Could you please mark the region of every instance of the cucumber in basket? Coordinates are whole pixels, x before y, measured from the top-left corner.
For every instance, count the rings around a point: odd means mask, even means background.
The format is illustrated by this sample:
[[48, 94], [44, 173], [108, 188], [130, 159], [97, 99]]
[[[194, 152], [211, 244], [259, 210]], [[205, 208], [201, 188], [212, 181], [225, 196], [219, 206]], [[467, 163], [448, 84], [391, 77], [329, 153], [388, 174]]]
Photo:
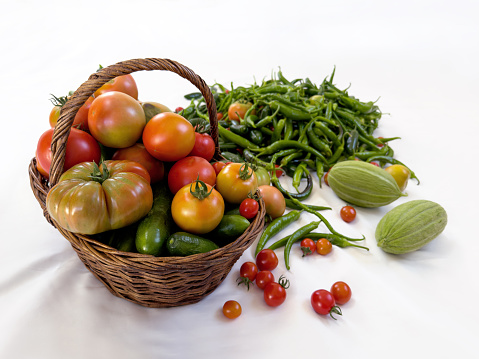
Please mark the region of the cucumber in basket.
[[168, 186], [163, 182], [159, 182], [153, 186], [153, 205], [146, 217], [141, 220], [137, 229], [135, 242], [136, 248], [139, 253], [159, 256], [165, 252], [165, 244], [171, 233], [172, 224], [171, 209], [170, 211], [172, 198]]
[[205, 253], [215, 249], [220, 248], [214, 242], [208, 239], [186, 232], [177, 232], [172, 235], [169, 238], [166, 245], [169, 254], [173, 256], [186, 256], [201, 253]]

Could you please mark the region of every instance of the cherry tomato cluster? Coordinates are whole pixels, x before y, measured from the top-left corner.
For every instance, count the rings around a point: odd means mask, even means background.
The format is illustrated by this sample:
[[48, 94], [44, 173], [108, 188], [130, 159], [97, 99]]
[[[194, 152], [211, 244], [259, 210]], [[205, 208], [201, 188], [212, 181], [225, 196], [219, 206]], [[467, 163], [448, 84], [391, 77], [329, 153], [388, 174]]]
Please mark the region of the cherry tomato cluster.
[[342, 311], [338, 305], [342, 305], [347, 303], [350, 300], [352, 292], [348, 284], [342, 281], [339, 281], [334, 283], [329, 291], [325, 289], [320, 289], [313, 292], [311, 296], [311, 304], [315, 312], [321, 315], [330, 315], [334, 319], [336, 319], [333, 314], [342, 315]]
[[319, 239], [315, 242], [310, 238], [305, 238], [301, 240], [300, 247], [303, 253], [303, 257], [312, 254], [316, 252], [321, 255], [325, 255], [329, 254], [332, 250], [332, 243], [328, 239], [324, 238]]

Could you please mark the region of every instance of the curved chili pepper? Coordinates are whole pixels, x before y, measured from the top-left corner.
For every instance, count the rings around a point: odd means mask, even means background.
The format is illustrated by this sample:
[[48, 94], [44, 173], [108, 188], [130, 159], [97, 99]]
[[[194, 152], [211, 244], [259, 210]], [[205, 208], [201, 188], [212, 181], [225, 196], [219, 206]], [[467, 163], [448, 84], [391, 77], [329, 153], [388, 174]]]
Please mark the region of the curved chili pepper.
[[[302, 210], [303, 209], [296, 204], [290, 199], [289, 198], [285, 198], [286, 207], [292, 209], [298, 210]], [[321, 206], [306, 204], [304, 204], [304, 205], [313, 210], [319, 211], [322, 210], [330, 210], [333, 208], [329, 207]]]
[[[305, 238], [309, 238], [313, 240], [324, 238], [328, 239], [332, 244], [337, 246], [341, 248], [350, 247], [355, 247], [367, 250], [369, 251], [369, 248], [351, 243], [345, 239], [340, 236], [335, 235], [330, 233], [321, 233], [311, 232], [306, 235], [300, 238], [296, 238], [296, 242], [301, 240]], [[286, 245], [287, 241], [290, 239], [291, 235], [289, 235], [271, 244], [267, 249], [275, 250], [282, 247]]]
[[260, 147], [249, 141], [241, 136], [229, 131], [223, 127], [219, 124], [218, 125], [218, 130], [220, 135], [231, 142], [235, 143], [239, 146], [243, 148], [254, 149], [259, 149]]
[[266, 228], [261, 235], [258, 242], [255, 252], [255, 257], [262, 250], [270, 238], [271, 238], [275, 235], [283, 230], [292, 223], [299, 219], [302, 210], [294, 210], [280, 217], [275, 218]]
[[289, 140], [281, 140], [273, 143], [267, 147], [263, 148], [250, 148], [251, 150], [260, 152], [259, 156], [264, 155], [272, 154], [282, 149], [287, 148], [296, 148], [304, 151], [309, 152], [313, 155], [320, 158], [323, 163], [328, 164], [328, 162], [324, 156], [317, 150], [310, 146], [304, 144], [297, 141]]
[[311, 232], [317, 228], [321, 222], [322, 221], [316, 221], [308, 224], [298, 229], [294, 232], [291, 234], [286, 243], [284, 250], [284, 255], [285, 265], [287, 270], [290, 270], [290, 266], [289, 262], [290, 254], [293, 243], [294, 243], [298, 240]]
[[308, 172], [307, 177], [307, 183], [306, 187], [302, 192], [298, 193], [293, 193], [289, 192], [285, 189], [284, 189], [279, 180], [276, 176], [274, 170], [272, 173], [271, 179], [271, 183], [282, 192], [284, 196], [285, 195], [292, 199], [294, 199], [300, 201], [304, 200], [309, 197], [312, 191], [313, 185], [312, 176]]
[[383, 156], [377, 155], [379, 156], [373, 156], [369, 157], [366, 161], [368, 162], [377, 161], [381, 161], [392, 164], [396, 164], [401, 165], [405, 167], [410, 171], [412, 179], [416, 179], [419, 186], [420, 182], [420, 181], [414, 172], [408, 167], [403, 163], [396, 159], [390, 156]]

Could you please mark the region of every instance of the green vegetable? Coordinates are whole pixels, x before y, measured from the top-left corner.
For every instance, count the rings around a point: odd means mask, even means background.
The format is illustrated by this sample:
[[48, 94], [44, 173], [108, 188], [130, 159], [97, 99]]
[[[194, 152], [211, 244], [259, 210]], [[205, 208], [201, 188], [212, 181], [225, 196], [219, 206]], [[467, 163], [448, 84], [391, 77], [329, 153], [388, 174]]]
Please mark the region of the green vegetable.
[[159, 256], [163, 254], [165, 249], [165, 241], [169, 238], [173, 222], [170, 209], [172, 200], [170, 190], [165, 182], [160, 182], [154, 186], [153, 191], [154, 196], [152, 209], [149, 212], [139, 223], [136, 233], [135, 244], [136, 248], [139, 253]]
[[393, 177], [383, 169], [366, 162], [358, 161], [343, 161], [333, 166], [328, 175], [328, 183], [337, 196], [347, 202], [357, 206], [374, 208], [386, 205], [406, 195], [402, 193]]
[[208, 239], [195, 235], [185, 232], [176, 232], [169, 237], [167, 241], [166, 246], [168, 253], [172, 256], [187, 256], [200, 253], [206, 253], [215, 249], [220, 248], [214, 242]]
[[244, 217], [238, 214], [225, 214], [221, 220], [218, 226], [211, 232], [205, 235], [219, 246], [223, 246], [230, 243], [234, 240], [241, 236], [250, 225], [250, 222]]
[[447, 222], [447, 214], [443, 207], [434, 202], [426, 200], [414, 200], [402, 204], [394, 208], [390, 211], [382, 218], [377, 226], [375, 236], [379, 247], [386, 252], [394, 254], [403, 254], [418, 250], [438, 236], [445, 229]]

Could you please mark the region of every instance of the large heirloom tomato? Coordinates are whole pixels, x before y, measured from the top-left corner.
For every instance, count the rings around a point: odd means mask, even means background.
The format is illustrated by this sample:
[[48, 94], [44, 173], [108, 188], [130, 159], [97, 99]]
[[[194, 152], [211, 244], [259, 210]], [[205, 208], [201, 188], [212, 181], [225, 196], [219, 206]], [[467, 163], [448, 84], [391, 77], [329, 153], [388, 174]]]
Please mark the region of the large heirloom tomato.
[[139, 163], [144, 166], [147, 170], [149, 174], [151, 179], [151, 183], [156, 183], [164, 178], [165, 170], [163, 162], [158, 160], [149, 154], [144, 145], [140, 143], [137, 143], [132, 146], [127, 148], [122, 149], [118, 149], [112, 156], [112, 160], [125, 160], [134, 161]]
[[138, 163], [131, 161], [103, 161], [100, 166], [93, 162], [84, 162], [73, 167], [62, 175], [59, 181], [48, 193], [46, 203], [47, 209], [51, 217], [63, 228], [71, 232], [85, 234], [95, 234], [124, 227], [137, 221], [148, 213], [152, 207], [153, 197], [149, 175], [146, 169]]
[[138, 100], [138, 90], [137, 85], [132, 75], [128, 74], [128, 75], [119, 76], [111, 80], [106, 83], [94, 93], [94, 97], [97, 97], [107, 92], [116, 91], [121, 92], [127, 94], [137, 100]]
[[102, 94], [94, 99], [89, 110], [88, 117], [88, 125], [91, 135], [105, 146], [113, 148], [124, 148], [132, 146], [141, 138], [142, 132], [146, 124], [145, 114], [141, 105], [135, 99], [128, 95], [121, 92], [113, 91]]
[[171, 211], [174, 222], [183, 230], [195, 234], [203, 234], [211, 231], [218, 226], [224, 214], [224, 201], [220, 193], [210, 186], [199, 180], [194, 182], [181, 188], [176, 194], [173, 199], [171, 207]]
[[214, 186], [216, 182], [216, 173], [212, 165], [204, 158], [195, 156], [188, 156], [176, 162], [170, 169], [168, 173], [168, 184], [170, 191], [174, 194], [184, 186], [193, 182], [198, 179], [212, 186]]
[[187, 156], [193, 148], [195, 143], [195, 132], [191, 123], [183, 117], [174, 113], [164, 112], [153, 117], [145, 126], [142, 137], [143, 143], [150, 154], [159, 160], [168, 162], [177, 161]]
[[[67, 140], [66, 147], [64, 167], [64, 172], [79, 163], [87, 161], [94, 161], [98, 163], [101, 157], [101, 152], [99, 144], [97, 142], [92, 136], [85, 132], [72, 127], [69, 136]], [[36, 152], [37, 168], [44, 177], [48, 179], [52, 157], [51, 145], [54, 128], [51, 128], [43, 133], [38, 142]]]
[[244, 163], [230, 163], [223, 168], [217, 176], [216, 183], [216, 188], [221, 194], [227, 202], [234, 204], [240, 204], [243, 200], [247, 198], [250, 191], [253, 195], [258, 187], [258, 183], [256, 175], [251, 167]]

